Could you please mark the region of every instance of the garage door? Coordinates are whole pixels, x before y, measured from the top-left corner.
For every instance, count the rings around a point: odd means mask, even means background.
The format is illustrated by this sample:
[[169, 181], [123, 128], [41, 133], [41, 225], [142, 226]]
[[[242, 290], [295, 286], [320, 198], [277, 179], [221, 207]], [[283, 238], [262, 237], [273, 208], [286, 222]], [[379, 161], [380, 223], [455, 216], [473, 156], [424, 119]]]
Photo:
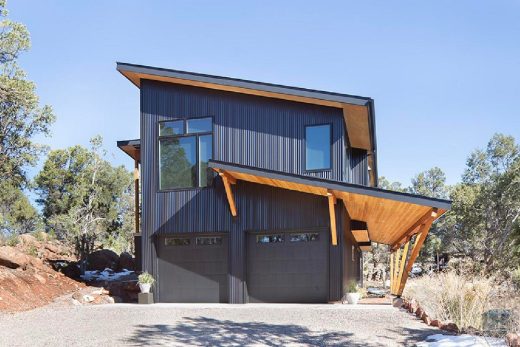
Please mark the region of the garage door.
[[158, 283], [161, 302], [228, 302], [228, 238], [226, 234], [213, 235], [192, 234], [194, 235], [170, 236], [160, 238], [158, 267], [159, 265], [159, 276]]
[[256, 233], [252, 232], [248, 234], [247, 246], [247, 290], [249, 302], [327, 302], [328, 298], [328, 233], [324, 230], [314, 231]]

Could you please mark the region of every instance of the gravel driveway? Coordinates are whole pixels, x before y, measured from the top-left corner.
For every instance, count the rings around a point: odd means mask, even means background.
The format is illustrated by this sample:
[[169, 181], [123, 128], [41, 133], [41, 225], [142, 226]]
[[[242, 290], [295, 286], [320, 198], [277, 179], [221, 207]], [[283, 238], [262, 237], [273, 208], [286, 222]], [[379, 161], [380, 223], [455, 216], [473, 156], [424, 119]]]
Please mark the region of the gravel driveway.
[[275, 346], [284, 345], [302, 346], [309, 345], [373, 346], [412, 345], [439, 331], [424, 324], [410, 315], [388, 305], [366, 305], [360, 306], [338, 305], [260, 304], [238, 305], [179, 304], [132, 305], [125, 304], [93, 306], [59, 307], [49, 306], [26, 312], [0, 316], [0, 346], [92, 346], [151, 345], [155, 346], [190, 345], [224, 346], [261, 345]]

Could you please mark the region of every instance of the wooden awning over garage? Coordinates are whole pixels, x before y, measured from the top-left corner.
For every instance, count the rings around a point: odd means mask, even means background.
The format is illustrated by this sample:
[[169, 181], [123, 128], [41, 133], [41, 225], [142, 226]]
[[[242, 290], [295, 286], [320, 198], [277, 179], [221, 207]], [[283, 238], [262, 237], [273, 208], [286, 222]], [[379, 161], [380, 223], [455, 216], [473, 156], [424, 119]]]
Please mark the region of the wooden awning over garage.
[[416, 233], [422, 221], [428, 218], [436, 219], [450, 208], [451, 203], [446, 200], [437, 199], [411, 194], [402, 193], [364, 186], [327, 180], [306, 176], [288, 174], [216, 161], [212, 160], [209, 166], [231, 181], [239, 180], [282, 188], [327, 197], [331, 196], [337, 199], [342, 199], [351, 219], [366, 222], [369, 241], [390, 245], [396, 247], [405, 240]]

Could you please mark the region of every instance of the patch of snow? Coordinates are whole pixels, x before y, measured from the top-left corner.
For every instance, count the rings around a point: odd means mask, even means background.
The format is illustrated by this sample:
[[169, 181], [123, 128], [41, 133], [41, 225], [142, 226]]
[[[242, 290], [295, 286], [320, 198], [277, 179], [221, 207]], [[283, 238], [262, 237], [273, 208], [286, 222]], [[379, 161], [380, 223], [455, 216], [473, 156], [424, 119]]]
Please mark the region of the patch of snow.
[[450, 335], [436, 334], [427, 337], [426, 341], [418, 343], [417, 346], [422, 347], [469, 347], [473, 346], [480, 347], [486, 347], [490, 346], [497, 347], [508, 346], [503, 339], [488, 337], [474, 336], [465, 334], [456, 336]]
[[114, 281], [119, 279], [122, 277], [130, 275], [135, 272], [126, 269], [122, 269], [124, 270], [119, 272], [115, 272], [112, 270], [107, 268], [101, 272], [97, 271], [85, 271], [85, 274], [80, 277], [86, 281]]

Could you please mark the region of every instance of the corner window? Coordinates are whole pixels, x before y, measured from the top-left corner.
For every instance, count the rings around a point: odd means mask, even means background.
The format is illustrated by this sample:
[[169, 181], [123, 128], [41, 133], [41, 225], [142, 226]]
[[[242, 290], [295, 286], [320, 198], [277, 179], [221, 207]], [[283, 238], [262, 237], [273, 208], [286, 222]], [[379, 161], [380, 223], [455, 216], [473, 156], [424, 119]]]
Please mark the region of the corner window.
[[208, 166], [208, 162], [212, 157], [213, 148], [212, 147], [212, 117], [183, 120], [166, 121], [159, 123], [159, 189], [163, 190], [189, 188], [204, 187], [211, 185], [213, 178], [212, 170]]
[[306, 170], [316, 170], [331, 169], [331, 124], [324, 124], [326, 125], [307, 126], [305, 130], [305, 156]]

